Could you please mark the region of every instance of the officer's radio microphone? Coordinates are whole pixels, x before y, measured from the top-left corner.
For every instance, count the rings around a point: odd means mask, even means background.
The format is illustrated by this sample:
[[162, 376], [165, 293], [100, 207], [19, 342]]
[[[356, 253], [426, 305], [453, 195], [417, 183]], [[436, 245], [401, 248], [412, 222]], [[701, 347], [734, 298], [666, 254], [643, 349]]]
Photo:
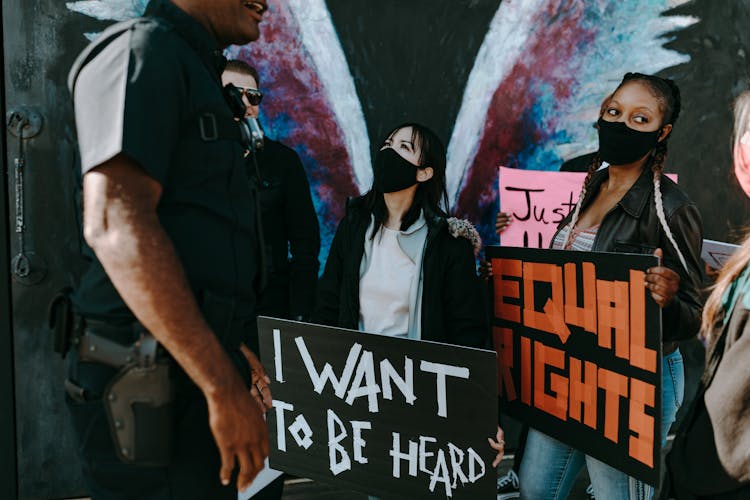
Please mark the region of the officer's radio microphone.
[[257, 119], [253, 117], [246, 117], [241, 120], [248, 129], [242, 133], [247, 136], [245, 142], [251, 151], [259, 151], [263, 150], [264, 144], [264, 134]]
[[239, 89], [230, 83], [224, 87], [225, 93], [225, 97], [239, 126], [241, 135], [241, 139], [245, 147], [250, 153], [254, 153], [263, 149], [264, 145], [264, 134], [257, 119], [253, 117], [245, 117], [246, 110], [242, 95]]

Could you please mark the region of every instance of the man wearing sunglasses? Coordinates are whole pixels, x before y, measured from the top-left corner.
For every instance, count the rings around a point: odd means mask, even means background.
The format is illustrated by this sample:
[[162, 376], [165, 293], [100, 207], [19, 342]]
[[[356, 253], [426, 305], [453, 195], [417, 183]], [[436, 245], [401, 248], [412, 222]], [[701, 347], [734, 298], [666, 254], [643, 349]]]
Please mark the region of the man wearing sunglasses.
[[[307, 176], [298, 155], [290, 148], [266, 137], [263, 150], [247, 157], [246, 161], [249, 176], [256, 182], [261, 211], [264, 239], [266, 246], [266, 257], [268, 282], [259, 299], [258, 314], [296, 320], [308, 320], [313, 311], [318, 270], [318, 255], [320, 246], [319, 225], [312, 201]], [[241, 91], [246, 107], [246, 117], [259, 118], [259, 105], [263, 96], [259, 90], [259, 77], [256, 70], [243, 61], [233, 60], [228, 62], [222, 78], [224, 84], [231, 83]]]
[[270, 446], [263, 412], [270, 404], [268, 381], [256, 356], [246, 346], [255, 336], [256, 283], [261, 265], [256, 203], [244, 163], [242, 138], [221, 84], [224, 47], [256, 41], [267, 0], [150, 0], [143, 18], [110, 26], [79, 57], [70, 73], [83, 180], [83, 229], [89, 266], [72, 295], [74, 318], [68, 360], [67, 401], [78, 440], [88, 494], [95, 500], [126, 498], [160, 500], [236, 499], [262, 468]]

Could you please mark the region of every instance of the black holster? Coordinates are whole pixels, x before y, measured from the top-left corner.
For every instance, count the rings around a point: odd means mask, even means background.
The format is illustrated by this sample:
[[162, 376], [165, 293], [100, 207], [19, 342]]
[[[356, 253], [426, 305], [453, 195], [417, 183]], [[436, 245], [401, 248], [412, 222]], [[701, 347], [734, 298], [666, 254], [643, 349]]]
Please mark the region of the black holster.
[[169, 371], [169, 361], [164, 359], [147, 366], [130, 365], [122, 369], [106, 388], [103, 396], [112, 435], [115, 440], [117, 456], [124, 462], [142, 466], [165, 466], [169, 464], [172, 455], [173, 417], [173, 391]]
[[[173, 448], [173, 410], [174, 388], [170, 373], [171, 360], [162, 351], [154, 337], [138, 323], [125, 327], [115, 327], [81, 318], [76, 321], [78, 356], [80, 362], [98, 363], [110, 366], [119, 370], [106, 386], [101, 396], [105, 407], [117, 456], [125, 463], [141, 466], [164, 466], [170, 464]], [[68, 379], [66, 386], [69, 395], [74, 399], [85, 398], [85, 391]], [[137, 336], [135, 341], [129, 344], [120, 343], [112, 338], [126, 339]]]

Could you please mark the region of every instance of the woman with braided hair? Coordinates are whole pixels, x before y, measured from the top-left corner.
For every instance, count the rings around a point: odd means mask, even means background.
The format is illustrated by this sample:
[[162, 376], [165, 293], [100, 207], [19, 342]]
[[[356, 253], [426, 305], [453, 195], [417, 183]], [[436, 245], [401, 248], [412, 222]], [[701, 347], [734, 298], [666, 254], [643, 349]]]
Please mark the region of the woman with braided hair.
[[[627, 73], [607, 103], [598, 121], [599, 149], [591, 164], [575, 209], [560, 225], [553, 241], [553, 248], [572, 250], [654, 254], [660, 258], [660, 265], [647, 270], [645, 286], [662, 311], [663, 345], [662, 438], [663, 442], [681, 404], [684, 390], [684, 373], [677, 341], [694, 337], [699, 330], [701, 307], [699, 292], [703, 275], [700, 255], [702, 240], [702, 222], [697, 208], [677, 185], [662, 174], [669, 137], [680, 111], [680, 93], [673, 81], [650, 75]], [[650, 499], [653, 495], [652, 488], [601, 462], [532, 428], [528, 436], [520, 473], [521, 497], [532, 500], [567, 498], [580, 469], [586, 464], [596, 497], [603, 500]], [[601, 163], [606, 161], [610, 167], [599, 170]]]

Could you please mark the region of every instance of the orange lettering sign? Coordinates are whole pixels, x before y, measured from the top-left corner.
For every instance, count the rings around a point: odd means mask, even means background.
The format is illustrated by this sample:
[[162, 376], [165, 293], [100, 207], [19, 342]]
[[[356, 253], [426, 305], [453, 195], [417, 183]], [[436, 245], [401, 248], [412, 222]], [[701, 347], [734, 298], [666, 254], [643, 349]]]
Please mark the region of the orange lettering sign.
[[[564, 308], [563, 280], [561, 267], [553, 264], [524, 262], [523, 267], [523, 318], [525, 326], [557, 335], [564, 344], [571, 333], [565, 323]], [[550, 297], [543, 308], [543, 312], [535, 311], [534, 288], [534, 282], [545, 282], [551, 285], [552, 292]]]
[[590, 263], [582, 263], [582, 283], [583, 307], [578, 307], [578, 294], [576, 264], [572, 263], [564, 264], [565, 290], [565, 316], [567, 324], [578, 326], [591, 333], [596, 334], [597, 329], [596, 316], [597, 303], [596, 292], [596, 277], [594, 264]]
[[634, 434], [629, 437], [628, 450], [631, 457], [651, 467], [654, 467], [654, 418], [645, 413], [645, 407], [654, 408], [655, 394], [655, 389], [653, 385], [634, 378], [631, 381], [631, 390], [629, 410], [629, 428]]
[[520, 299], [519, 280], [507, 280], [503, 277], [510, 277], [521, 278], [522, 274], [522, 261], [513, 259], [492, 259], [492, 266], [494, 278], [494, 306], [495, 314], [501, 319], [517, 323], [521, 323], [521, 310], [519, 305], [510, 304], [505, 302], [504, 298]]
[[[584, 373], [581, 372], [581, 360], [571, 357], [569, 361], [570, 397], [570, 416], [571, 418], [583, 423], [593, 429], [597, 428], [597, 394], [598, 390], [597, 377], [597, 365], [589, 361], [584, 361]], [[581, 408], [583, 405], [583, 420], [581, 417]]]
[[634, 270], [630, 270], [630, 362], [631, 366], [637, 367], [656, 374], [657, 366], [657, 352], [645, 346], [646, 339], [645, 322], [645, 272]]
[[598, 383], [599, 387], [605, 390], [604, 436], [617, 444], [619, 438], [619, 418], [620, 398], [627, 397], [628, 391], [628, 377], [599, 367], [598, 374]]
[[550, 373], [550, 388], [553, 394], [549, 394], [545, 391], [546, 367], [550, 366], [565, 369], [565, 352], [559, 349], [547, 346], [540, 342], [534, 341], [534, 406], [564, 421], [567, 416], [568, 390], [567, 379], [559, 374]]
[[598, 338], [598, 345], [608, 349], [612, 349], [612, 330], [615, 334], [615, 356], [625, 359], [629, 359], [629, 303], [628, 282], [597, 280], [598, 324], [597, 334]]
[[502, 396], [504, 393], [508, 401], [513, 401], [517, 398], [515, 386], [512, 375], [510, 370], [513, 366], [513, 329], [507, 328], [493, 327], [493, 338], [498, 360], [498, 393]]

